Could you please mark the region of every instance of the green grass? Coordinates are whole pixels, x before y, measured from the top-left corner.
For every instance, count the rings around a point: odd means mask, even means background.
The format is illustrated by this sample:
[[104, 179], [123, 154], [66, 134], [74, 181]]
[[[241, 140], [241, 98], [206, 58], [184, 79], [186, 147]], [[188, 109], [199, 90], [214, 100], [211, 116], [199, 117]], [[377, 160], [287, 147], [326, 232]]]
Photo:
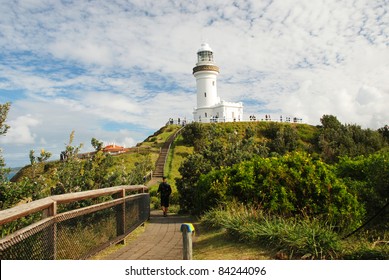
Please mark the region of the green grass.
[[128, 245], [139, 237], [145, 230], [145, 226], [140, 226], [137, 228], [128, 235], [127, 236], [124, 240], [124, 242], [116, 244], [112, 246], [110, 246], [94, 255], [95, 256], [90, 257], [91, 260], [100, 260], [104, 259], [111, 254], [123, 247]]
[[140, 147], [149, 147], [160, 148], [172, 134], [176, 132], [181, 126], [175, 125], [168, 125], [163, 127], [150, 136], [141, 143], [137, 145]]
[[121, 168], [125, 168], [126, 170], [130, 170], [134, 168], [136, 163], [140, 161], [141, 161], [144, 156], [144, 155], [136, 153], [130, 153], [126, 154], [120, 154], [122, 155], [113, 156], [113, 161], [114, 163], [112, 167], [110, 168], [113, 170], [117, 168], [118, 168], [119, 165]]
[[[264, 213], [260, 210], [240, 205], [236, 203], [228, 205], [223, 208], [217, 208], [205, 213], [201, 220], [204, 227], [211, 229], [217, 232], [223, 232], [224, 240], [231, 240], [245, 244], [249, 244], [262, 252], [268, 250], [276, 252], [275, 258], [280, 255], [284, 258], [291, 259], [352, 259], [373, 260], [377, 259], [385, 260], [389, 260], [389, 233], [385, 230], [374, 233], [370, 232], [365, 232], [344, 240], [341, 237], [332, 227], [323, 220], [311, 218], [296, 219], [269, 215]], [[209, 241], [208, 247], [212, 247], [213, 243]]]
[[321, 221], [314, 219], [302, 219], [285, 218], [266, 215], [262, 211], [236, 204], [232, 207], [231, 205], [224, 209], [220, 208], [209, 211], [203, 216], [202, 220], [204, 224], [214, 228], [224, 228], [229, 236], [237, 241], [246, 243], [259, 245], [285, 252], [288, 258], [332, 259], [336, 259], [340, 250], [340, 238], [332, 229], [329, 225], [325, 225]]
[[193, 246], [193, 259], [196, 260], [261, 260], [272, 259], [277, 253], [266, 248], [261, 248], [258, 246], [252, 246], [252, 244], [241, 243], [233, 240], [229, 237], [225, 230], [221, 229], [216, 230], [210, 229], [200, 224], [195, 224], [196, 229]]
[[181, 165], [190, 154], [193, 154], [194, 150], [194, 148], [193, 147], [189, 147], [182, 144], [182, 136], [179, 135], [176, 139], [171, 146], [171, 148], [168, 157], [165, 168], [165, 173], [169, 175], [168, 176], [170, 183], [174, 188], [175, 186], [175, 181], [176, 179], [181, 177], [180, 172], [179, 174], [179, 169]]
[[343, 258], [346, 259], [356, 260], [360, 259], [367, 260], [389, 260], [389, 238], [388, 223], [381, 228], [382, 229], [377, 230], [367, 229], [348, 238], [343, 241]]

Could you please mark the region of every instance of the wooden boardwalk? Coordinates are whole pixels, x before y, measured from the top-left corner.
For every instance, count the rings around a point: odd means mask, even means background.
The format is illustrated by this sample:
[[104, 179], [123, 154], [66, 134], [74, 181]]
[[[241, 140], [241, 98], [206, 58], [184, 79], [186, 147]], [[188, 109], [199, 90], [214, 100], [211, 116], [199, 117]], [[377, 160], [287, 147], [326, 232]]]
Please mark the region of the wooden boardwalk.
[[[192, 218], [189, 216], [182, 216], [174, 214], [169, 214], [168, 217], [163, 217], [162, 211], [155, 210], [150, 213], [150, 219], [145, 225], [146, 229], [142, 234], [125, 246], [111, 254], [106, 256], [104, 259], [109, 260], [179, 260], [183, 258], [183, 246], [182, 235], [180, 231], [181, 224], [184, 223], [191, 222]], [[178, 131], [169, 137], [162, 147], [156, 163], [156, 167], [152, 179], [146, 184], [149, 186], [157, 184], [161, 181], [164, 174], [165, 163], [168, 156], [171, 145], [181, 129], [178, 130]]]
[[189, 216], [182, 216], [174, 214], [169, 214], [168, 217], [163, 217], [162, 211], [153, 210], [150, 219], [145, 225], [145, 231], [127, 245], [104, 257], [105, 260], [183, 260], [183, 247], [182, 234], [180, 231], [181, 224], [193, 221], [193, 219]]

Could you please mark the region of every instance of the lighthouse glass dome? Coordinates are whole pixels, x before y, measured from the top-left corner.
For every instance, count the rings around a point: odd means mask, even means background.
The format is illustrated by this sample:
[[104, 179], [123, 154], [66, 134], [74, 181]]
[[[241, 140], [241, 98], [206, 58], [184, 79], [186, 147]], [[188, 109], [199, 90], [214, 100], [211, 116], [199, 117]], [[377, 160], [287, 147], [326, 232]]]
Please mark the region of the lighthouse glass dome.
[[213, 53], [210, 51], [200, 51], [202, 52], [198, 52], [198, 62], [213, 62]]
[[213, 62], [213, 52], [209, 45], [206, 43], [202, 43], [200, 48], [197, 53], [198, 57], [198, 63], [205, 62]]

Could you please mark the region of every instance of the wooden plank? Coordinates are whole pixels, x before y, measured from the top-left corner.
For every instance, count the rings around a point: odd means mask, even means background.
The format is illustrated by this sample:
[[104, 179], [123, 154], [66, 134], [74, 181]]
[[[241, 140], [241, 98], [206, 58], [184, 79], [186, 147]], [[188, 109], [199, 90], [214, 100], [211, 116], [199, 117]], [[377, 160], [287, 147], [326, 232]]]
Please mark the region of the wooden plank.
[[148, 188], [142, 185], [135, 185], [127, 186], [129, 185], [125, 186], [117, 186], [109, 188], [99, 189], [81, 192], [70, 193], [61, 195], [51, 196], [52, 200], [62, 204], [81, 200], [93, 198], [102, 196], [107, 195], [111, 195], [113, 194], [122, 192], [122, 190], [131, 191], [129, 190], [136, 191], [140, 191], [140, 190], [144, 191], [148, 189]]
[[42, 199], [23, 204], [16, 206], [12, 208], [0, 211], [0, 225], [13, 221], [17, 219], [37, 212], [48, 208], [52, 206], [54, 202], [50, 197], [49, 197]]

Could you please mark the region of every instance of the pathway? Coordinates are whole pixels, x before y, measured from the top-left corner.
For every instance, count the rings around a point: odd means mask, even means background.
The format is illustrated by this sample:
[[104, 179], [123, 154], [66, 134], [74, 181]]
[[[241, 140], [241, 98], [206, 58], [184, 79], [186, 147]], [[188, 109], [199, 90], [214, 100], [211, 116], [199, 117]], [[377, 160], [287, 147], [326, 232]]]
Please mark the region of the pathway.
[[182, 127], [169, 137], [163, 145], [160, 151], [159, 156], [156, 162], [155, 170], [153, 175], [154, 177], [158, 177], [160, 178], [164, 176], [165, 174], [164, 175], [165, 164], [169, 153], [170, 147], [173, 142], [183, 127]]
[[169, 214], [168, 217], [162, 217], [162, 211], [153, 210], [150, 219], [145, 225], [145, 230], [142, 234], [125, 246], [105, 257], [106, 260], [183, 260], [182, 248], [183, 250], [182, 235], [180, 231], [180, 227], [182, 223], [190, 222], [194, 219], [189, 216], [182, 216], [174, 214]]
[[[182, 248], [183, 249], [182, 233], [180, 231], [180, 227], [182, 223], [190, 222], [194, 219], [189, 216], [182, 216], [174, 214], [169, 214], [167, 218], [162, 216], [162, 211], [155, 210], [150, 212], [150, 220], [145, 223], [145, 230], [142, 234], [125, 246], [110, 254], [105, 257], [106, 260], [179, 260], [183, 258]], [[156, 168], [154, 172], [153, 177], [146, 185], [151, 186], [160, 182], [161, 178], [164, 174], [164, 169], [169, 150], [171, 145], [181, 129], [180, 129], [168, 138], [161, 149], [159, 157], [156, 163]]]

